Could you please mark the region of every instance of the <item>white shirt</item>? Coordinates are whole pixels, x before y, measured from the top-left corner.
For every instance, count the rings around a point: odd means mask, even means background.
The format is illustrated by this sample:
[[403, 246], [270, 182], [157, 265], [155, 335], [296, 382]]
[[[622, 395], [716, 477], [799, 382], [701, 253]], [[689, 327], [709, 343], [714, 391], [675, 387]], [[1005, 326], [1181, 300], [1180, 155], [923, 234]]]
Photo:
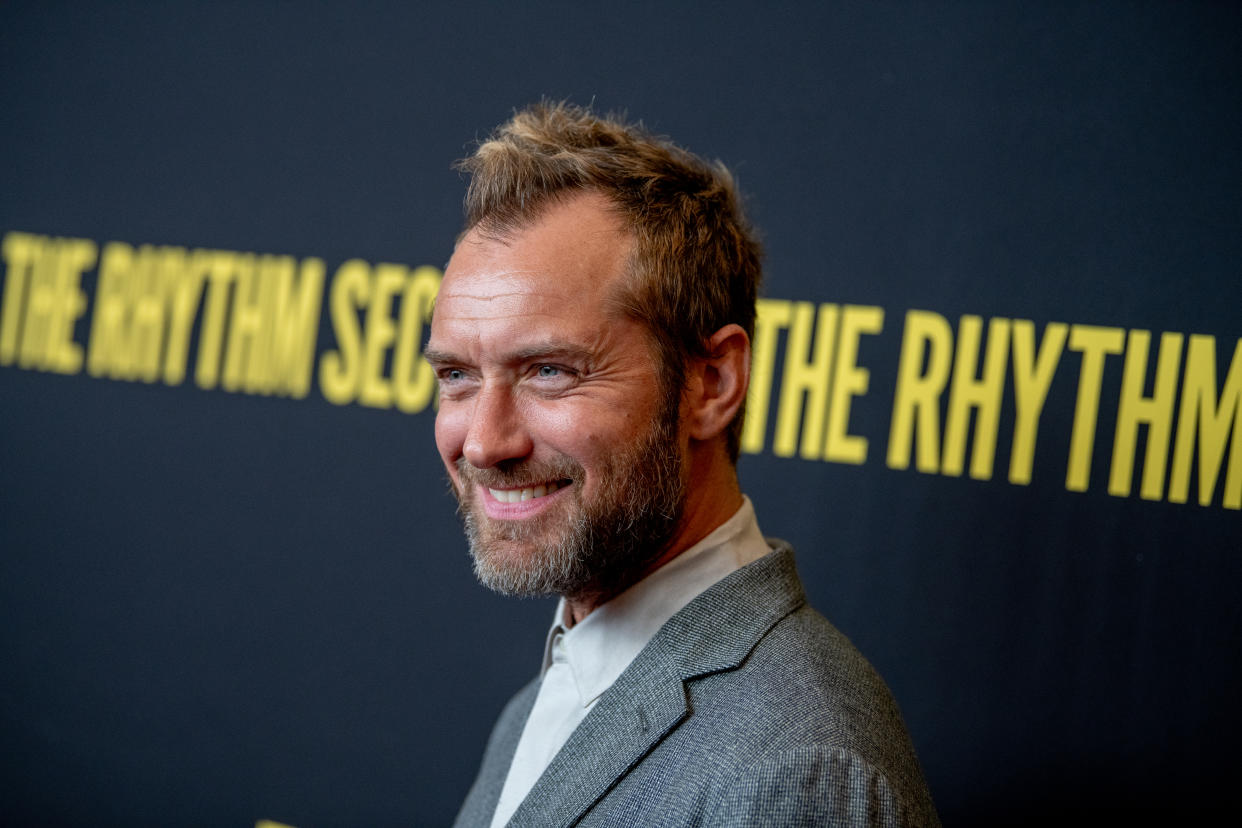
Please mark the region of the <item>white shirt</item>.
[[667, 620], [706, 589], [730, 573], [766, 555], [770, 550], [760, 531], [751, 502], [746, 496], [737, 512], [698, 543], [600, 607], [570, 629], [563, 624], [567, 607], [563, 599], [559, 602], [545, 648], [540, 689], [521, 736], [491, 823], [492, 828], [498, 828], [507, 822], [591, 707], [619, 676]]

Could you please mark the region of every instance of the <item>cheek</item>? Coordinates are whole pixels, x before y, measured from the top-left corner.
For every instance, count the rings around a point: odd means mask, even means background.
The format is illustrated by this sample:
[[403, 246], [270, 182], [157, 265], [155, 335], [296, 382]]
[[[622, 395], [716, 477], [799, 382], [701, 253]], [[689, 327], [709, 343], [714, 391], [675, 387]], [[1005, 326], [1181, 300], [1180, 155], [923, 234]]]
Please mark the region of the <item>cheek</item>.
[[451, 473], [455, 475], [455, 462], [461, 456], [468, 425], [468, 421], [457, 411], [442, 406], [436, 416], [434, 432], [437, 448], [446, 466]]
[[532, 405], [523, 410], [524, 421], [538, 452], [540, 448], [546, 451], [569, 456], [585, 465], [589, 465], [588, 458], [598, 450], [596, 446], [599, 421], [598, 413], [594, 417], [587, 406], [568, 404], [554, 405]]
[[614, 457], [626, 449], [639, 438], [647, 426], [647, 420], [617, 406], [550, 406], [529, 413], [527, 421], [538, 454], [567, 456], [583, 467], [586, 473], [586, 491], [590, 492], [600, 485], [599, 476], [612, 474], [611, 464]]

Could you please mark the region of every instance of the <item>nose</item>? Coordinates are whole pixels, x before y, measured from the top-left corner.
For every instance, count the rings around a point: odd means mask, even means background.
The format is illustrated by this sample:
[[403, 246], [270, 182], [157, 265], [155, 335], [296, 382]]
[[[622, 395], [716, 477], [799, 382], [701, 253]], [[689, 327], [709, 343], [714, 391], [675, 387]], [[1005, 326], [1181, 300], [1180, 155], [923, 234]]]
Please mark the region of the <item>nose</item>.
[[526, 458], [533, 449], [531, 437], [511, 390], [504, 386], [485, 384], [476, 395], [463, 448], [463, 454], [467, 461], [477, 468], [490, 468], [505, 461]]

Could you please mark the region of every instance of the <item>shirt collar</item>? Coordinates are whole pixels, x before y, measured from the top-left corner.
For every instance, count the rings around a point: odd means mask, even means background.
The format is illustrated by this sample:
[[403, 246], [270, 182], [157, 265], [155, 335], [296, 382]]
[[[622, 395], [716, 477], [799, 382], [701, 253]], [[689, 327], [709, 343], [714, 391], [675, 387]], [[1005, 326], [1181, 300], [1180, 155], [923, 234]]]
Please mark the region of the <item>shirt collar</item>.
[[547, 637], [542, 668], [545, 673], [552, 662], [555, 645], [570, 666], [583, 706], [589, 706], [611, 685], [668, 619], [703, 591], [731, 572], [766, 555], [770, 550], [759, 529], [751, 500], [743, 495], [743, 503], [733, 516], [700, 541], [642, 580], [599, 607], [571, 629], [566, 630], [562, 622], [566, 608], [564, 598], [558, 602], [554, 621]]

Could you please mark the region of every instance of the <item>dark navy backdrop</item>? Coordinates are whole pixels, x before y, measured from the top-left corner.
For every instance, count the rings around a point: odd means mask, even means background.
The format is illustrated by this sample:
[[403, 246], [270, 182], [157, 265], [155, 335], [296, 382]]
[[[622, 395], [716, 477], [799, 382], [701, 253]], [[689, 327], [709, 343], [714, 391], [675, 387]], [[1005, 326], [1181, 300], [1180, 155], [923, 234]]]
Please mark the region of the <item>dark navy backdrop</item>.
[[[872, 366], [872, 392], [855, 399], [850, 428], [872, 442], [860, 467], [760, 454], [744, 457], [741, 470], [766, 532], [794, 542], [812, 600], [875, 661], [899, 698], [947, 825], [1041, 824], [1174, 814], [1223, 804], [1237, 774], [1242, 518], [1223, 506], [1153, 502], [1105, 493], [1112, 414], [1103, 409], [1090, 490], [1070, 493], [1063, 485], [1075, 374], [1050, 394], [1031, 486], [976, 480], [889, 469], [883, 459], [904, 310], [1012, 317], [1215, 335], [1223, 369], [1241, 332], [1240, 12], [1235, 4], [722, 4], [638, 3], [592, 7], [570, 4], [6, 4], [0, 8], [0, 231], [319, 257], [332, 273], [343, 260], [443, 265], [458, 226], [463, 183], [448, 165], [515, 107], [547, 95], [622, 110], [737, 171], [767, 246], [767, 296], [885, 307], [885, 336], [865, 340], [860, 362]], [[536, 669], [549, 602], [501, 600], [475, 586], [432, 442], [432, 415], [328, 404], [316, 390], [301, 401], [25, 370], [0, 366], [0, 822], [48, 825], [250, 825], [265, 817], [301, 826], [446, 824], [465, 792], [498, 706]], [[1102, 395], [1115, 400], [1120, 374], [1115, 356]], [[320, 349], [333, 345], [325, 310]], [[75, 330], [87, 342], [90, 311]]]

